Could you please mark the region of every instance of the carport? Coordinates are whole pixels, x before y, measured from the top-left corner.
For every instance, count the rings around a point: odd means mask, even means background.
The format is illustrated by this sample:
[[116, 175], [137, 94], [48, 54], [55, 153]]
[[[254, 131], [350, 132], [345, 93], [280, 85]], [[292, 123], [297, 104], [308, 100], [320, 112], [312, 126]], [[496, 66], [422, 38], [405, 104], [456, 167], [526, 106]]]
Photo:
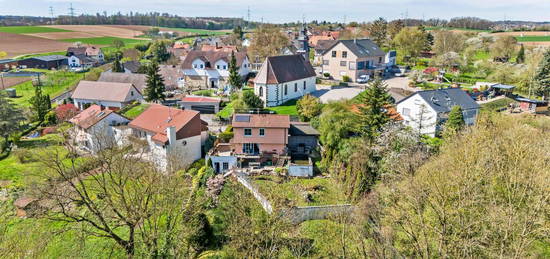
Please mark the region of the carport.
[[183, 109], [198, 111], [202, 114], [214, 114], [219, 112], [219, 108], [221, 100], [217, 98], [204, 97], [200, 96], [187, 96], [177, 103]]

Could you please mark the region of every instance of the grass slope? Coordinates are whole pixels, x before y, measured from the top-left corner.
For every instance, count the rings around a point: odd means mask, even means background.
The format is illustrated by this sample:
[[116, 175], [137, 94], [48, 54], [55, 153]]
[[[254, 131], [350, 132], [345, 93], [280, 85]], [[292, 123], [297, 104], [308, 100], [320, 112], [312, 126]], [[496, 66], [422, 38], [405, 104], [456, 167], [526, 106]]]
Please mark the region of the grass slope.
[[297, 104], [298, 99], [294, 99], [289, 101], [288, 101], [279, 106], [267, 108], [269, 110], [276, 112], [277, 114], [288, 115], [292, 115], [297, 116], [298, 114], [296, 107], [296, 102]]
[[[60, 71], [58, 72], [48, 72], [45, 76], [41, 76], [41, 79], [44, 83], [42, 90], [44, 94], [49, 94], [51, 99], [56, 96], [71, 88], [84, 78], [84, 73], [64, 72]], [[29, 81], [24, 83], [11, 87], [16, 89], [16, 91], [18, 98], [12, 99], [15, 104], [25, 107], [30, 106], [29, 100], [34, 94], [34, 87], [32, 81]]]
[[17, 34], [25, 34], [40, 33], [61, 32], [70, 32], [70, 30], [67, 30], [54, 28], [35, 26], [3, 26], [5, 27], [0, 27], [0, 32], [12, 33]]
[[69, 42], [81, 42], [82, 44], [103, 45], [112, 45], [113, 41], [116, 40], [120, 40], [125, 43], [124, 44], [128, 45], [142, 43], [147, 41], [145, 40], [132, 39], [113, 37], [95, 37], [91, 38], [78, 38], [64, 39], [60, 41]]

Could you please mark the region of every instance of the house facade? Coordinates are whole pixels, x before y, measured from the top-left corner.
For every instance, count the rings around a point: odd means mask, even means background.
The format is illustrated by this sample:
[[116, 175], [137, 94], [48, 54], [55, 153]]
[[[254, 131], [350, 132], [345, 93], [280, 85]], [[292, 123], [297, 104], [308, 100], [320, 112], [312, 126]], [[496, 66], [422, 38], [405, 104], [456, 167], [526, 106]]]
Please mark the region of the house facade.
[[93, 104], [68, 121], [75, 126], [72, 130], [73, 141], [82, 149], [90, 152], [95, 153], [103, 149], [112, 147], [118, 145], [123, 142], [124, 132], [123, 134], [124, 129], [118, 126], [128, 125], [129, 119], [126, 118], [103, 106]]
[[118, 110], [135, 101], [139, 102], [143, 101], [143, 97], [139, 90], [134, 85], [130, 83], [97, 82], [95, 81], [80, 81], [73, 93], [71, 97], [73, 100], [75, 106], [82, 110], [84, 110], [88, 105], [95, 104], [101, 105], [113, 110]]
[[88, 69], [93, 67], [97, 65], [98, 61], [85, 55], [79, 54], [77, 55], [73, 55], [68, 58], [68, 64], [70, 68], [77, 68]]
[[368, 39], [359, 39], [355, 40], [339, 40], [322, 53], [322, 73], [329, 73], [334, 79], [343, 80], [345, 76], [349, 77], [352, 82], [356, 82], [359, 77], [363, 75], [367, 75], [372, 76], [383, 73], [386, 68], [385, 63], [385, 59], [386, 53], [378, 47], [375, 43]]
[[412, 128], [420, 134], [432, 136], [436, 136], [442, 130], [444, 125], [453, 106], [460, 106], [462, 109], [464, 121], [466, 125], [475, 125], [480, 107], [466, 92], [459, 88], [448, 88], [435, 90], [419, 91], [408, 97], [398, 102], [396, 105], [397, 112], [400, 114], [404, 124]]
[[183, 168], [200, 158], [202, 150], [201, 145], [201, 134], [203, 126], [199, 113], [195, 111], [177, 109], [157, 104], [151, 104], [151, 106], [128, 124], [132, 131], [132, 136], [146, 141], [145, 151], [148, 159], [163, 170], [170, 171]]
[[275, 56], [266, 58], [259, 72], [254, 81], [254, 93], [262, 99], [265, 107], [271, 107], [280, 105], [290, 100], [299, 98], [316, 90], [316, 76], [315, 71], [309, 62], [300, 55], [286, 55], [284, 56]]
[[[185, 58], [181, 67], [183, 72], [183, 80], [186, 89], [191, 90], [219, 88], [222, 89], [228, 86], [229, 70], [229, 65], [232, 53], [223, 51], [198, 51], [194, 50], [189, 52]], [[247, 56], [245, 52], [233, 52], [235, 56], [239, 70], [239, 74], [243, 79], [246, 78], [250, 71], [250, 64]]]
[[81, 46], [77, 47], [69, 47], [67, 50], [67, 55], [70, 56], [84, 55], [95, 60], [99, 63], [103, 63], [105, 61], [104, 56], [104, 54], [100, 48], [95, 46]]

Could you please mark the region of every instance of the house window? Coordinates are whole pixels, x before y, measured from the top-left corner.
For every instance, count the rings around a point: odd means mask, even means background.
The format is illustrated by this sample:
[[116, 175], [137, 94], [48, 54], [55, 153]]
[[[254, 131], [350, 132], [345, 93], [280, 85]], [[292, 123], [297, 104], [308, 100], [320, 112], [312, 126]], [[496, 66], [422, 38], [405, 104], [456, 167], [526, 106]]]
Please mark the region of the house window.
[[347, 51], [343, 51], [342, 54], [342, 58], [347, 58]]
[[224, 171], [229, 169], [229, 163], [227, 162], [223, 162], [222, 164], [222, 168]]
[[378, 63], [382, 63], [382, 57], [379, 57], [379, 59]]
[[257, 144], [253, 143], [244, 143], [243, 146], [243, 153], [248, 154], [252, 154], [259, 153], [259, 146]]
[[134, 96], [134, 92], [132, 90], [131, 92], [131, 96]]
[[323, 60], [323, 65], [327, 65], [328, 67], [329, 63], [329, 60]]
[[405, 116], [410, 116], [410, 109], [408, 108], [403, 108], [402, 114]]
[[337, 51], [332, 51], [332, 57], [336, 57], [337, 55]]
[[356, 62], [354, 62], [350, 61], [349, 64], [349, 69], [351, 70], [355, 70], [356, 68]]
[[193, 68], [197, 68], [197, 64], [195, 64], [194, 63]]
[[205, 67], [204, 66], [202, 63], [200, 66], [201, 69]]
[[252, 136], [252, 129], [248, 128], [245, 128], [244, 131], [244, 136]]
[[226, 64], [225, 66], [224, 64], [223, 69], [226, 70], [227, 68]]
[[263, 95], [263, 87], [259, 87], [259, 96], [262, 97]]
[[294, 86], [294, 91], [297, 92], [298, 90], [298, 85], [296, 82]]
[[306, 81], [303, 81], [303, 89], [306, 90]]
[[347, 63], [346, 61], [340, 61], [340, 66], [344, 67], [348, 64]]
[[259, 136], [265, 136], [265, 129], [264, 128], [260, 128], [259, 131]]
[[287, 85], [284, 85], [284, 95], [287, 95], [288, 93], [288, 89]]
[[361, 61], [362, 62], [357, 62], [357, 70], [363, 70], [365, 67], [365, 62]]
[[216, 68], [219, 69], [220, 69], [220, 65], [216, 65]]

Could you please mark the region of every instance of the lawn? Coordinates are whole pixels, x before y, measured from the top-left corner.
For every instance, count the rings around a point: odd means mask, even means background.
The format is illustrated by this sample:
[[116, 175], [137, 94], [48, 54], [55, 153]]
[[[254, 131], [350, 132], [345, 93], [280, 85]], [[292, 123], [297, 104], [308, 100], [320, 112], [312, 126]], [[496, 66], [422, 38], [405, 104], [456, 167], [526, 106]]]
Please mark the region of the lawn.
[[[74, 86], [82, 79], [84, 78], [84, 73], [78, 73], [70, 72], [59, 71], [55, 72], [49, 72], [44, 76], [43, 74], [41, 77], [43, 84], [42, 90], [44, 94], [49, 94], [51, 99], [52, 98], [60, 94]], [[11, 100], [16, 104], [22, 106], [30, 106], [29, 100], [34, 94], [35, 89], [31, 80], [27, 82], [11, 87], [16, 89], [16, 92], [18, 97]]]
[[64, 39], [60, 41], [69, 42], [79, 42], [83, 44], [102, 45], [112, 45], [114, 40], [121, 40], [125, 45], [129, 45], [147, 42], [147, 40], [129, 39], [125, 38], [111, 37], [95, 37], [91, 38], [78, 38]]
[[260, 192], [269, 200], [274, 203], [285, 206], [314, 206], [321, 205], [346, 204], [347, 201], [341, 187], [331, 178], [326, 178], [316, 177], [311, 179], [301, 178], [291, 178], [290, 180], [286, 180], [281, 177], [275, 176], [257, 176], [252, 178], [254, 184], [258, 187]]
[[482, 104], [481, 106], [481, 110], [484, 111], [495, 111], [503, 108], [507, 108], [509, 104], [514, 102], [516, 101], [510, 98], [506, 97], [505, 98], [494, 101], [487, 103]]
[[3, 26], [5, 27], [0, 27], [0, 32], [19, 34], [25, 34], [40, 33], [61, 32], [71, 32], [68, 30], [47, 27], [33, 26]]
[[194, 34], [207, 35], [224, 35], [229, 33], [227, 31], [215, 30], [196, 29], [189, 28], [163, 28], [166, 29], [176, 31], [185, 32]]
[[277, 114], [288, 115], [292, 115], [297, 116], [298, 114], [296, 107], [296, 103], [298, 100], [299, 99], [294, 99], [289, 101], [288, 101], [279, 106], [267, 108], [269, 110], [276, 112]]
[[226, 119], [230, 118], [232, 116], [234, 112], [233, 106], [231, 102], [228, 102], [225, 107], [220, 111], [216, 114], [220, 117]]
[[123, 117], [124, 116], [130, 119], [134, 119], [137, 117], [147, 109], [150, 105], [148, 104], [140, 104], [136, 106], [123, 113]]
[[550, 41], [550, 36], [524, 36], [522, 37], [520, 36], [516, 37], [516, 38], [518, 42], [543, 42]]
[[215, 90], [211, 89], [206, 89], [208, 90], [201, 90], [192, 92], [193, 95], [201, 96], [210, 97], [214, 95], [215, 95]]

